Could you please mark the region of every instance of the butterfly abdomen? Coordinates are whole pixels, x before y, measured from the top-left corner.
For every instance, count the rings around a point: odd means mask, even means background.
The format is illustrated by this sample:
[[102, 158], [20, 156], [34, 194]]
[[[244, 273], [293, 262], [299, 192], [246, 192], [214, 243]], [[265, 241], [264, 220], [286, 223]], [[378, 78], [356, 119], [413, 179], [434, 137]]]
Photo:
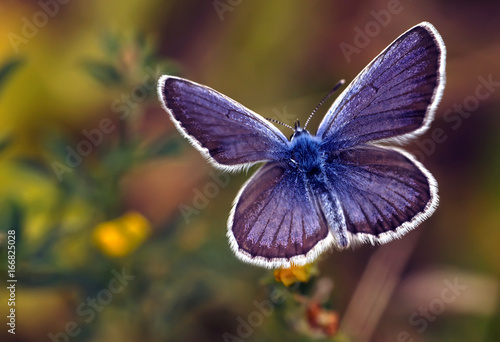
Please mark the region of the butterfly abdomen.
[[332, 234], [335, 246], [339, 249], [343, 249], [349, 246], [349, 239], [347, 233], [347, 228], [343, 211], [339, 200], [336, 194], [332, 190], [329, 184], [317, 178], [306, 178], [305, 183], [308, 195], [315, 208], [316, 213], [320, 222], [328, 228]]

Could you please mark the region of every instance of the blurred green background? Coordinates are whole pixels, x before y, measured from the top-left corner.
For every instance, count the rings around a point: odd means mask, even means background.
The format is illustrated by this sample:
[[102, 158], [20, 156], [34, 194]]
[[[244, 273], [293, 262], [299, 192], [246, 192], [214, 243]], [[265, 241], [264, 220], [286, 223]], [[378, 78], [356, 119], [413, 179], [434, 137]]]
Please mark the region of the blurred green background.
[[[499, 286], [500, 258], [500, 10], [499, 1], [299, 1], [295, 0], [137, 1], [1, 0], [0, 11], [0, 279], [1, 341], [308, 341], [313, 338], [340, 341], [500, 341]], [[381, 247], [364, 246], [353, 251], [327, 253], [312, 269], [309, 281], [286, 287], [270, 271], [239, 262], [231, 252], [226, 239], [226, 222], [232, 201], [248, 174], [220, 175], [176, 131], [157, 101], [155, 82], [160, 74], [178, 75], [215, 88], [262, 115], [292, 124], [297, 117], [302, 121], [340, 78], [350, 82], [372, 58], [403, 32], [422, 21], [430, 21], [442, 35], [448, 51], [446, 89], [430, 131], [406, 148], [418, 156], [439, 181], [441, 202], [436, 214], [403, 239]], [[8, 230], [16, 231], [16, 335], [8, 333]], [[308, 126], [313, 133], [327, 108], [326, 104]]]

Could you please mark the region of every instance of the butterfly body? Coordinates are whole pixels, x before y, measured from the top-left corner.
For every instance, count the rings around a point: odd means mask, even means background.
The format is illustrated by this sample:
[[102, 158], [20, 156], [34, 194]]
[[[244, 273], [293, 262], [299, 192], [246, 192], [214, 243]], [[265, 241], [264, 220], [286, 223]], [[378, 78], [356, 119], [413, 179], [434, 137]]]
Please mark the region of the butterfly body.
[[321, 142], [313, 136], [306, 130], [302, 129], [296, 131], [292, 137], [290, 143], [290, 155], [289, 162], [290, 167], [295, 169], [309, 177], [314, 177], [321, 178], [322, 170], [322, 166], [324, 163], [325, 154], [321, 150]]
[[334, 102], [321, 122], [315, 135], [296, 124], [294, 133], [289, 140], [274, 126], [259, 115], [226, 96], [208, 87], [178, 77], [162, 76], [159, 81], [158, 92], [162, 104], [179, 131], [216, 167], [224, 171], [236, 171], [257, 163], [265, 162], [240, 189], [229, 216], [227, 234], [231, 248], [241, 260], [264, 267], [288, 267], [307, 263], [332, 246], [341, 249], [362, 243], [381, 244], [399, 238], [414, 228], [434, 212], [438, 204], [437, 183], [431, 173], [410, 154], [399, 148], [387, 146], [388, 143], [403, 143], [423, 133], [429, 126], [444, 88], [445, 78], [445, 46], [440, 36], [432, 25], [424, 22], [410, 29], [394, 41], [359, 74]]
[[291, 138], [290, 145], [290, 157], [287, 168], [293, 176], [295, 175], [306, 191], [309, 201], [313, 203], [315, 210], [319, 215], [320, 224], [325, 226], [333, 235], [336, 244], [338, 248], [344, 248], [348, 246], [348, 240], [346, 227], [338, 200], [334, 194], [334, 188], [331, 183], [336, 179], [329, 179], [325, 171], [327, 157], [330, 151], [325, 150], [325, 146], [321, 145], [321, 140], [311, 134], [297, 124], [294, 133]]

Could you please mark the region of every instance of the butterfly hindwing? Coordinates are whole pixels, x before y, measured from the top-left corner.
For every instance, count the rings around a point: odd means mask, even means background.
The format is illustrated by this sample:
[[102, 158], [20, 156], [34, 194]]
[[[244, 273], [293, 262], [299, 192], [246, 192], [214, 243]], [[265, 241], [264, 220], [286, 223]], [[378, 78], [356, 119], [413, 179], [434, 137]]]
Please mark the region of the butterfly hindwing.
[[409, 30], [398, 38], [369, 64], [351, 83], [332, 105], [319, 127], [317, 134], [330, 149], [343, 149], [367, 142], [392, 139], [401, 141], [421, 133], [427, 129], [444, 89], [445, 47], [440, 36], [430, 23], [422, 23]]
[[340, 201], [346, 220], [346, 225], [352, 242], [386, 243], [405, 234], [433, 213], [438, 204], [437, 185], [432, 175], [408, 153], [394, 148], [364, 145], [334, 153], [330, 156], [325, 169], [327, 177]]
[[275, 127], [259, 115], [224, 95], [208, 87], [180, 78], [169, 76], [163, 76], [159, 81], [159, 97], [165, 109], [170, 115], [177, 127], [215, 166], [227, 170], [234, 170], [246, 165], [266, 160], [278, 159], [289, 140]]
[[256, 172], [243, 187], [237, 197], [228, 222], [228, 235], [232, 249], [239, 258], [247, 262], [267, 267], [290, 267], [292, 263], [296, 265], [302, 265], [315, 259], [315, 257], [329, 247], [332, 243], [333, 238], [325, 221], [320, 219], [306, 189], [306, 185], [301, 174], [276, 162], [269, 162]]

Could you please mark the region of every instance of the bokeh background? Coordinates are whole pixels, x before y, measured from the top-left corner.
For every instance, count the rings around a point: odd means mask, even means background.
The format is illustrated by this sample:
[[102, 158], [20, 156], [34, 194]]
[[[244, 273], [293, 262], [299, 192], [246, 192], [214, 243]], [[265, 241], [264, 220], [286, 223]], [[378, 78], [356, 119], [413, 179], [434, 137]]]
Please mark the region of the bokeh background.
[[[24, 1], [4, 0], [0, 1], [0, 287], [1, 341], [309, 341], [313, 338], [340, 341], [500, 341], [499, 285], [500, 257], [500, 7], [498, 1], [303, 1], [291, 0], [95, 1]], [[447, 49], [447, 87], [430, 131], [408, 147], [433, 172], [440, 186], [440, 207], [431, 218], [401, 240], [382, 247], [365, 246], [353, 251], [327, 253], [316, 265], [284, 274], [244, 264], [233, 256], [225, 237], [227, 216], [234, 197], [248, 174], [223, 175], [212, 169], [176, 131], [156, 98], [156, 78], [165, 73], [186, 77], [219, 90], [262, 115], [292, 124], [296, 118], [303, 120], [339, 79], [351, 80], [375, 56], [405, 30], [422, 21], [430, 21], [442, 35]], [[8, 333], [7, 236], [9, 230], [16, 231], [16, 335]], [[309, 125], [313, 133], [327, 108], [326, 104]], [[291, 131], [279, 126], [288, 137]]]

